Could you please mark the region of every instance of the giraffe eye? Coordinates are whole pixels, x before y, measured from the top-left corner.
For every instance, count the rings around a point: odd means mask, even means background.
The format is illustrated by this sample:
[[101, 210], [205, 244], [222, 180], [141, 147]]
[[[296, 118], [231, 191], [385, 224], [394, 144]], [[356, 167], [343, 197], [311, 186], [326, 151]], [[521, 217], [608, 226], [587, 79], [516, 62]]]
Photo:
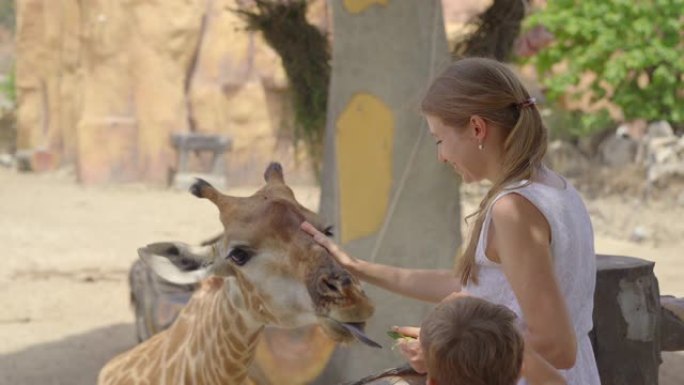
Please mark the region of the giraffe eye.
[[253, 255], [253, 252], [239, 247], [235, 247], [229, 252], [228, 256], [233, 262], [239, 266], [243, 265], [249, 261]]
[[333, 230], [333, 226], [329, 226], [324, 229], [323, 229], [322, 233], [327, 236], [330, 237], [332, 237], [334, 235]]

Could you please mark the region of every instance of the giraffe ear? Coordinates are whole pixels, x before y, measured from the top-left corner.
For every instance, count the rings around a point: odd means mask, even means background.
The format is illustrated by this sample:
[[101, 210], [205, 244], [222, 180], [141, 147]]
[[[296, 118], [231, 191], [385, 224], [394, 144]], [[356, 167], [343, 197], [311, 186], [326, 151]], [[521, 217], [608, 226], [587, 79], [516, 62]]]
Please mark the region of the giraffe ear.
[[269, 184], [273, 183], [277, 183], [284, 184], [284, 179], [283, 170], [281, 164], [276, 162], [271, 162], [268, 166], [265, 171], [264, 176], [265, 181]]
[[138, 253], [140, 257], [155, 273], [168, 282], [178, 284], [193, 284], [200, 281], [209, 275], [214, 259], [214, 254], [212, 246], [199, 246], [195, 247], [179, 242], [161, 242], [154, 243], [138, 249]]

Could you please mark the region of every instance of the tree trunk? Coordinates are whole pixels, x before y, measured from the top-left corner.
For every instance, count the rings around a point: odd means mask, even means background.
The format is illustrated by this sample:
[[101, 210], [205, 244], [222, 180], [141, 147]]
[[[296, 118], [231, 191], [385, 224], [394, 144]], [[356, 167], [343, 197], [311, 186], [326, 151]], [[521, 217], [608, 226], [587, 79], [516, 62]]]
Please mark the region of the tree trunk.
[[661, 362], [660, 350], [661, 314], [658, 283], [653, 272], [653, 262], [636, 258], [599, 255], [597, 259], [597, 282], [594, 307], [594, 328], [591, 335], [602, 385], [628, 385], [633, 384], [658, 385], [658, 368]]

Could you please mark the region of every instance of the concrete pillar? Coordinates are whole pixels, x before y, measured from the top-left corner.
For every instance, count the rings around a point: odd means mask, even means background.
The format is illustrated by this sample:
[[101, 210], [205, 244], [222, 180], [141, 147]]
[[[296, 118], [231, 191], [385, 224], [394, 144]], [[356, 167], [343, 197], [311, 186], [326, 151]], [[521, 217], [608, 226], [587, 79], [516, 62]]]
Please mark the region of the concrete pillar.
[[[431, 79], [449, 60], [440, 1], [433, 0], [417, 2], [412, 0], [376, 1], [345, 0], [330, 2], [333, 16], [333, 67], [328, 112], [327, 131], [322, 182], [321, 214], [335, 229], [335, 237], [349, 253], [366, 260], [406, 267], [451, 268], [460, 242], [460, 213], [458, 179], [449, 168], [437, 161], [435, 145], [419, 112], [421, 96]], [[407, 299], [368, 285], [367, 291], [376, 303], [376, 314], [367, 329], [367, 334], [385, 346], [384, 350], [376, 350], [360, 344], [338, 350], [320, 383], [357, 379], [373, 372], [401, 364], [401, 357], [390, 349], [392, 342], [385, 332], [393, 325], [417, 325], [431, 305]]]

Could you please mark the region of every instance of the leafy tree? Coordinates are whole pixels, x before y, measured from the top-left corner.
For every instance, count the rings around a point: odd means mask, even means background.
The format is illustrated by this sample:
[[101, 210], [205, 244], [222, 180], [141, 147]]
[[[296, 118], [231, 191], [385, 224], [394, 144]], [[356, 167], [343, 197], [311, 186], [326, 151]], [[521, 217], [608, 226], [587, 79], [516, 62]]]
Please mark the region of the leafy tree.
[[4, 26], [14, 31], [15, 23], [15, 0], [0, 0], [0, 25]]
[[249, 29], [261, 31], [265, 40], [281, 57], [285, 72], [292, 90], [293, 102], [296, 123], [295, 128], [295, 144], [303, 139], [311, 157], [315, 175], [319, 176], [322, 169], [328, 90], [331, 73], [330, 61], [331, 49], [327, 36], [307, 20], [306, 15], [310, 0], [254, 0], [248, 5], [235, 10], [246, 21]]
[[478, 56], [494, 58], [500, 61], [509, 61], [515, 40], [519, 34], [522, 21], [525, 16], [525, 0], [494, 0], [490, 7], [471, 21], [476, 27], [472, 33], [468, 34], [456, 43], [452, 53], [454, 57], [471, 56]]
[[[592, 102], [607, 98], [622, 109], [625, 119], [667, 120], [675, 124], [684, 124], [684, 60], [682, 56], [684, 49], [684, 0], [553, 0], [544, 9], [530, 16], [526, 21], [526, 26], [544, 25], [554, 36], [554, 43], [529, 60], [534, 63], [551, 101], [562, 95], [577, 98], [590, 91]], [[606, 112], [583, 116], [584, 127], [592, 127], [596, 122], [605, 120]], [[569, 87], [578, 85], [582, 76], [588, 73], [597, 74], [587, 89], [573, 88], [571, 92]], [[551, 70], [558, 64], [564, 65], [562, 70]]]
[[9, 100], [13, 103], [16, 103], [15, 79], [15, 73], [14, 68], [12, 68], [4, 80], [0, 81], [0, 92], [4, 93], [8, 100]]

